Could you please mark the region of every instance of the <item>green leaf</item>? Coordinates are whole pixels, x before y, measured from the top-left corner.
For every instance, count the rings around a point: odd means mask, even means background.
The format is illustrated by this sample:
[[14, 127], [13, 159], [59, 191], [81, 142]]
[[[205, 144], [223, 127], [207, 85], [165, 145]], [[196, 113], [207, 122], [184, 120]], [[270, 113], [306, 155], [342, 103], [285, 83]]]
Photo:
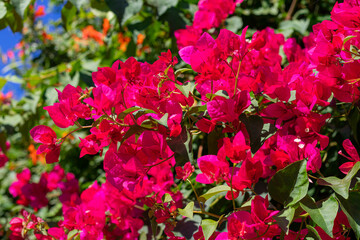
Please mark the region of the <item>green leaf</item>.
[[189, 109], [188, 113], [191, 114], [201, 112], [203, 112], [207, 110], [207, 106], [205, 103], [204, 105], [198, 106], [194, 106]]
[[8, 11], [6, 15], [6, 19], [7, 23], [10, 27], [13, 33], [22, 31], [23, 25], [23, 21], [20, 15], [14, 10], [12, 12]]
[[176, 84], [175, 83], [176, 88], [178, 88], [183, 94], [185, 96], [188, 98], [189, 97], [189, 93], [193, 93], [194, 90], [196, 85], [194, 84], [196, 83], [189, 81], [191, 82], [187, 82], [182, 85]]
[[209, 190], [204, 194], [200, 196], [200, 198], [204, 198], [206, 200], [210, 199], [211, 197], [216, 195], [217, 194], [224, 192], [231, 191], [231, 188], [229, 186], [225, 185], [220, 185], [222, 186], [217, 186], [212, 188]]
[[10, 0], [11, 4], [15, 7], [16, 12], [22, 17], [20, 18], [24, 18], [24, 14], [26, 9], [30, 3], [32, 1], [30, 0]]
[[106, 3], [112, 12], [117, 16], [118, 20], [121, 24], [123, 24], [129, 19], [140, 11], [143, 5], [143, 0], [105, 0]]
[[61, 16], [64, 27], [66, 31], [69, 31], [71, 29], [71, 25], [76, 14], [77, 10], [75, 6], [69, 1], [64, 5], [64, 6], [61, 11]]
[[118, 114], [118, 119], [124, 119], [125, 117], [126, 116], [130, 113], [134, 111], [142, 109], [140, 108], [142, 107], [133, 106], [135, 107], [131, 107]]
[[1, 19], [6, 15], [7, 11], [7, 9], [4, 2], [0, 1], [0, 19]]
[[156, 221], [156, 218], [155, 217], [151, 219], [151, 227], [152, 231], [153, 239], [158, 239], [156, 238], [157, 234], [157, 227], [158, 225]]
[[187, 206], [183, 209], [180, 208], [178, 209], [179, 213], [180, 214], [186, 217], [193, 219], [193, 213], [194, 203], [192, 200], [191, 202], [187, 204]]
[[81, 8], [82, 7], [88, 3], [90, 2], [87, 0], [69, 0], [79, 11]]
[[249, 134], [250, 140], [251, 153], [255, 153], [261, 146], [261, 134], [264, 124], [263, 120], [260, 116], [256, 115], [252, 115], [247, 117], [245, 114], [241, 114], [239, 119], [244, 123], [247, 130]]
[[212, 99], [217, 96], [227, 98], [225, 99], [229, 99], [229, 94], [224, 90], [220, 90], [218, 91], [214, 94], [208, 93], [207, 95], [206, 93], [206, 97], [209, 99]]
[[338, 203], [334, 197], [331, 197], [325, 201], [317, 205], [313, 198], [311, 198], [308, 194], [307, 196], [303, 198], [300, 202], [300, 207], [308, 213], [313, 221], [320, 227], [331, 237], [333, 237], [333, 233], [332, 232], [334, 224], [334, 221], [337, 214], [338, 208]]
[[133, 114], [135, 118], [136, 119], [137, 119], [142, 116], [148, 113], [156, 113], [155, 111], [148, 109], [142, 108], [134, 112], [133, 113]]
[[120, 23], [122, 19], [124, 14], [125, 8], [126, 8], [128, 4], [126, 0], [105, 0], [106, 3], [109, 8], [117, 17], [119, 21]]
[[174, 74], [175, 74], [175, 78], [176, 80], [178, 76], [183, 73], [189, 71], [193, 70], [192, 69], [186, 68], [183, 68], [176, 70]]
[[164, 14], [169, 8], [177, 6], [178, 0], [146, 0], [147, 3], [157, 8], [158, 14], [158, 16], [160, 16]]
[[309, 225], [307, 225], [308, 233], [305, 237], [306, 240], [322, 240], [320, 236], [315, 228]]
[[307, 160], [302, 160], [291, 164], [283, 169], [278, 171], [271, 179], [268, 186], [269, 192], [272, 198], [278, 202], [284, 204], [285, 207], [292, 206], [301, 200], [307, 194], [309, 183], [307, 175], [306, 166]]
[[6, 83], [8, 81], [4, 78], [0, 77], [0, 88], [1, 90]]
[[227, 18], [225, 22], [226, 24], [226, 29], [227, 29], [235, 33], [243, 27], [243, 21], [241, 17], [237, 16], [233, 16], [228, 18]]
[[205, 240], [208, 240], [215, 231], [217, 227], [218, 223], [218, 221], [216, 221], [209, 219], [204, 219], [203, 221], [202, 219], [201, 226], [204, 234]]
[[295, 212], [296, 208], [292, 207], [287, 207], [289, 208], [285, 208], [276, 215], [273, 217], [276, 221], [276, 222], [283, 231], [284, 231], [287, 235], [289, 231], [289, 227], [292, 222]]
[[186, 129], [187, 128], [183, 128], [181, 134], [176, 137], [174, 137], [167, 139], [167, 143], [170, 148], [175, 154], [175, 156], [177, 164], [180, 164], [180, 166], [183, 162], [184, 164], [189, 161], [192, 163], [194, 163], [193, 155], [192, 150], [192, 138], [190, 134]]
[[343, 45], [345, 45], [345, 43], [351, 39], [357, 37], [352, 35], [351, 35], [346, 37], [345, 37], [343, 41]]
[[348, 198], [346, 199], [344, 198], [340, 195], [336, 195], [336, 196], [340, 203], [341, 208], [347, 217], [349, 221], [350, 225], [356, 236], [356, 240], [360, 238], [360, 192], [350, 192]]
[[91, 72], [95, 71], [98, 67], [101, 61], [100, 59], [96, 60], [82, 60], [81, 63], [82, 68]]
[[71, 231], [67, 234], [67, 239], [70, 240], [74, 238], [75, 236], [76, 235], [80, 232], [76, 229], [75, 229]]
[[122, 17], [121, 24], [123, 24], [129, 19], [133, 16], [137, 14], [141, 9], [143, 5], [143, 0], [131, 0], [127, 1], [128, 5], [126, 7], [124, 11], [124, 13]]
[[165, 193], [162, 197], [162, 201], [163, 203], [167, 203], [173, 201], [173, 199], [169, 193]]
[[0, 150], [2, 150], [2, 152], [6, 154], [7, 152], [6, 144], [7, 136], [5, 132], [0, 132]]
[[140, 133], [144, 130], [139, 126], [137, 125], [133, 125], [131, 126], [130, 126], [129, 130], [126, 132], [121, 141], [122, 143], [127, 139], [133, 135], [139, 133]]
[[359, 138], [358, 134], [359, 130], [360, 115], [360, 111], [359, 107], [354, 107], [350, 112], [350, 113], [347, 117], [347, 119], [354, 135], [354, 137], [357, 143], [359, 143]]
[[336, 193], [340, 195], [344, 198], [347, 199], [349, 194], [349, 190], [352, 178], [353, 178], [360, 168], [360, 162], [357, 162], [349, 172], [343, 179], [340, 179], [336, 177], [330, 177], [322, 178], [318, 179], [317, 183], [320, 185], [326, 186], [330, 186]]
[[165, 113], [159, 120], [155, 119], [154, 120], [160, 124], [166, 127], [168, 127], [167, 120], [168, 122], [168, 113]]

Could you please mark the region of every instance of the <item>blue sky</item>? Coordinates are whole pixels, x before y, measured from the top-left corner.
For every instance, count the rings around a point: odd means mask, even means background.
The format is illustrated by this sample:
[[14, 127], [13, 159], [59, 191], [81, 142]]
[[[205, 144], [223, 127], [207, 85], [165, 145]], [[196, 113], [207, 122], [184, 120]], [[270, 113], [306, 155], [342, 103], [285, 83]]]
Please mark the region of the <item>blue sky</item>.
[[[6, 28], [0, 31], [0, 47], [2, 54], [6, 54], [7, 50], [12, 50], [15, 46], [22, 38], [21, 33], [13, 33], [9, 27]], [[60, 10], [58, 9], [54, 10], [50, 10], [49, 0], [37, 0], [35, 6], [44, 5], [46, 14], [45, 16], [38, 18], [46, 24], [51, 20], [60, 18]], [[20, 99], [25, 93], [18, 84], [8, 83], [0, 90], [5, 93], [12, 90], [15, 99]], [[10, 73], [9, 72], [5, 74], [2, 69], [7, 65], [4, 65], [0, 57], [0, 77], [5, 75]]]

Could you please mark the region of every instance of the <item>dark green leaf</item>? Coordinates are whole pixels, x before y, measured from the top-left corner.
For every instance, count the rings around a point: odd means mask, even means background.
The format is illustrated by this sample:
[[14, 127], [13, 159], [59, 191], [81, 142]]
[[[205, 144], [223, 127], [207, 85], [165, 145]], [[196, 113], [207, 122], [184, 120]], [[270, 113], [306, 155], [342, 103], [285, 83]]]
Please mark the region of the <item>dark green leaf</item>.
[[278, 171], [272, 178], [269, 183], [268, 189], [270, 194], [273, 199], [280, 203], [284, 204], [285, 207], [292, 206], [301, 200], [306, 195], [308, 190], [309, 182], [307, 175], [306, 166], [307, 160], [302, 160], [291, 164], [283, 169]]
[[106, 0], [106, 2], [111, 11], [114, 12], [118, 19], [121, 24], [123, 24], [130, 18], [136, 14], [140, 11], [143, 5], [143, 0]]
[[360, 238], [360, 192], [350, 192], [348, 198], [346, 199], [344, 198], [340, 195], [336, 195], [336, 196], [340, 203], [341, 208], [346, 215], [349, 221], [350, 225], [356, 236], [356, 240]]
[[0, 150], [6, 154], [7, 150], [6, 146], [7, 136], [5, 132], [0, 132]]
[[350, 112], [350, 113], [347, 118], [348, 121], [353, 133], [355, 139], [358, 144], [359, 144], [359, 132], [360, 130], [358, 126], [359, 126], [360, 118], [360, 111], [358, 107], [354, 107]]
[[192, 139], [190, 133], [185, 129], [187, 128], [183, 128], [181, 133], [179, 136], [170, 138], [166, 141], [171, 150], [175, 153], [175, 157], [178, 164], [184, 163], [184, 164], [189, 161], [192, 163], [194, 163], [193, 155], [192, 150]]
[[137, 119], [142, 116], [148, 113], [156, 113], [155, 111], [148, 109], [142, 108], [132, 113], [134, 115], [135, 119]]
[[142, 132], [143, 130], [140, 126], [136, 125], [132, 125], [125, 134], [122, 139], [122, 143], [123, 142], [130, 137], [135, 134]]
[[180, 215], [181, 214], [182, 215], [190, 218], [193, 219], [193, 213], [194, 203], [192, 200], [191, 202], [187, 204], [187, 206], [183, 209], [179, 208], [178, 210]]
[[338, 194], [342, 196], [343, 198], [347, 199], [349, 194], [349, 189], [351, 182], [352, 178], [353, 178], [360, 168], [360, 162], [357, 162], [354, 166], [349, 172], [343, 179], [340, 179], [336, 177], [330, 177], [322, 178], [318, 179], [317, 183], [320, 185], [329, 186]]
[[208, 134], [207, 138], [208, 150], [208, 154], [213, 155], [217, 155], [218, 149], [218, 140], [222, 138], [224, 138], [224, 133], [222, 132], [222, 128], [218, 127], [214, 127], [216, 128], [211, 132]]
[[16, 12], [22, 17], [20, 18], [24, 18], [24, 14], [26, 9], [29, 5], [31, 1], [32, 0], [10, 0], [11, 4], [15, 7]]
[[248, 134], [249, 132], [250, 142], [251, 152], [254, 153], [261, 147], [261, 134], [264, 124], [263, 120], [260, 116], [256, 115], [253, 115], [246, 117], [246, 115], [242, 113], [239, 119], [245, 124]]
[[118, 119], [124, 119], [125, 117], [126, 116], [130, 113], [134, 111], [142, 109], [140, 107], [134, 106], [136, 107], [131, 107], [118, 114]]
[[20, 32], [22, 30], [23, 26], [23, 21], [20, 15], [14, 10], [12, 12], [8, 11], [6, 15], [6, 19], [7, 23], [10, 27], [13, 33], [14, 32]]
[[64, 6], [61, 11], [61, 16], [64, 27], [67, 31], [71, 29], [71, 23], [72, 23], [77, 11], [76, 7], [69, 1], [68, 1]]
[[203, 112], [207, 110], [207, 106], [206, 104], [204, 105], [198, 106], [194, 106], [189, 109], [189, 114], [197, 113], [199, 112]]
[[315, 203], [314, 199], [307, 195], [307, 196], [303, 198], [300, 202], [300, 207], [308, 213], [313, 221], [320, 227], [331, 237], [333, 237], [333, 233], [332, 232], [334, 224], [334, 221], [337, 214], [338, 208], [338, 203], [334, 197], [331, 197], [325, 201], [319, 204]]
[[287, 207], [289, 208], [285, 208], [276, 215], [273, 217], [276, 221], [276, 222], [283, 231], [284, 231], [287, 235], [289, 231], [289, 227], [293, 219], [295, 211], [295, 208], [293, 207]]
[[151, 227], [152, 231], [153, 239], [156, 239], [157, 233], [157, 225], [158, 227], [155, 216], [154, 218], [151, 219]]
[[124, 15], [125, 9], [128, 5], [127, 1], [125, 0], [105, 0], [106, 3], [109, 8], [117, 17], [119, 21], [120, 23]]

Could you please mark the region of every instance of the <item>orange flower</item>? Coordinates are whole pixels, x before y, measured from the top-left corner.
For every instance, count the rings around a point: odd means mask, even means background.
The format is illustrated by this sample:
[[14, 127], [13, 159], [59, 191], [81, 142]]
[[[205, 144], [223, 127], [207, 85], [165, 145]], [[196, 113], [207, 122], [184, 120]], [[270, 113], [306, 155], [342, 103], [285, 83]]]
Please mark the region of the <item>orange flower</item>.
[[29, 153], [29, 157], [31, 158], [33, 165], [36, 165], [38, 161], [39, 162], [42, 164], [46, 164], [45, 155], [44, 153], [41, 154], [37, 154], [36, 151], [35, 146], [32, 144], [30, 144], [28, 148]]
[[39, 6], [38, 6], [34, 14], [35, 18], [40, 17], [45, 15], [45, 6], [41, 5]]
[[110, 28], [110, 23], [108, 19], [106, 18], [104, 18], [103, 21], [103, 35], [106, 36], [108, 31]]
[[124, 36], [123, 33], [119, 33], [118, 36], [118, 41], [120, 44], [120, 50], [124, 52], [126, 51], [128, 45], [131, 40], [131, 38], [127, 36]]
[[53, 36], [49, 34], [47, 34], [44, 30], [42, 33], [43, 40], [45, 44], [47, 41], [48, 40], [53, 40]]
[[143, 43], [145, 38], [145, 35], [144, 35], [140, 33], [140, 34], [137, 35], [137, 43], [135, 44], [139, 45]]
[[96, 30], [95, 30], [93, 26], [89, 25], [90, 26], [86, 26], [82, 31], [83, 35], [83, 39], [87, 40], [87, 39], [91, 38], [93, 39], [101, 45], [103, 45], [104, 44], [103, 39], [104, 35]]

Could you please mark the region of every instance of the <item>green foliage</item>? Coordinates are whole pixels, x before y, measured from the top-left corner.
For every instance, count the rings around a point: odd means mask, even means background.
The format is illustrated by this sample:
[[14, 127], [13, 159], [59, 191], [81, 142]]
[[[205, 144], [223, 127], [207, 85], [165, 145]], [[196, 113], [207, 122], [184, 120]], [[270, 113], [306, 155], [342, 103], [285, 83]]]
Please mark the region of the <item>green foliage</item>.
[[336, 197], [338, 200], [342, 209], [346, 215], [349, 221], [350, 225], [354, 231], [356, 236], [356, 240], [360, 238], [360, 210], [359, 206], [360, 198], [360, 192], [350, 192], [348, 198], [346, 199], [341, 196], [342, 195], [337, 195]]
[[306, 196], [308, 190], [309, 184], [306, 168], [306, 160], [301, 160], [303, 161], [298, 161], [289, 165], [283, 169], [278, 171], [271, 179], [268, 186], [271, 197], [275, 200], [282, 204], [286, 207], [294, 205]]
[[349, 195], [349, 189], [351, 182], [352, 178], [353, 178], [360, 168], [360, 162], [357, 162], [354, 166], [344, 178], [342, 179], [335, 177], [320, 178], [317, 182], [320, 185], [329, 186], [338, 194], [344, 198], [347, 199]]
[[319, 204], [317, 204], [314, 200], [314, 199], [307, 195], [300, 202], [300, 206], [307, 212], [308, 212], [312, 220], [319, 226], [331, 237], [333, 237], [333, 233], [332, 232], [334, 224], [334, 221], [338, 211], [338, 203], [334, 197], [331, 197], [325, 201]]
[[216, 221], [209, 219], [204, 219], [203, 221], [202, 219], [201, 225], [204, 234], [205, 240], [208, 240], [215, 231], [217, 227], [218, 223], [218, 221]]
[[189, 218], [193, 219], [193, 215], [194, 203], [192, 200], [191, 202], [187, 204], [185, 208], [181, 209], [182, 208], [178, 209], [178, 210], [180, 214]]

